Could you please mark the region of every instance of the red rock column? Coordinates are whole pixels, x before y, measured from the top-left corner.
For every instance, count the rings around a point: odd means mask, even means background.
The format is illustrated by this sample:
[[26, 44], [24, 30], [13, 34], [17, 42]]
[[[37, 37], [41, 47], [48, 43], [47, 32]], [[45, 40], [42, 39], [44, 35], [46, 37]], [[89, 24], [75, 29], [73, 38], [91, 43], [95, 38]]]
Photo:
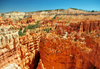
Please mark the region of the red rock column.
[[94, 23], [94, 30], [96, 30], [97, 25], [98, 27], [98, 22], [97, 19]]
[[98, 22], [98, 23], [100, 27], [100, 19]]
[[94, 24], [92, 20], [90, 23], [90, 31], [93, 31], [93, 28]]
[[87, 33], [89, 33], [90, 23], [91, 22], [87, 21]]
[[83, 23], [81, 23], [80, 27], [80, 31], [83, 32]]
[[87, 25], [86, 21], [84, 22], [83, 23], [83, 31], [86, 31], [87, 29]]
[[83, 23], [81, 23], [80, 28], [78, 35], [78, 36], [82, 36], [81, 35], [83, 31]]

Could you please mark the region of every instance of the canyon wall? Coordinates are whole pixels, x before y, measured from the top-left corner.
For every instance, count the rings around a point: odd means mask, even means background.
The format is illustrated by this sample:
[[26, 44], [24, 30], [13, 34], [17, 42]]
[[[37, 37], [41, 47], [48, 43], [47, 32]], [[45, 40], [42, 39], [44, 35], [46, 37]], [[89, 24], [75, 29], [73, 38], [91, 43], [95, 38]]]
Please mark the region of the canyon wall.
[[[95, 39], [91, 37], [91, 38], [87, 36], [83, 38], [79, 38], [81, 39], [76, 41], [75, 42], [74, 37], [70, 36], [65, 37], [68, 39], [60, 38], [59, 36], [55, 35], [46, 34], [42, 36], [40, 40], [39, 46], [40, 58], [42, 60], [42, 64], [40, 61], [38, 68], [39, 68], [43, 69], [42, 65], [43, 66], [47, 69], [92, 69], [96, 68], [98, 69], [100, 68], [98, 64], [99, 64], [99, 48], [98, 48], [100, 45], [100, 36], [99, 39], [97, 36], [96, 39]], [[86, 45], [89, 43], [87, 39], [90, 39], [91, 43], [92, 44]], [[98, 39], [98, 42], [97, 40]]]
[[0, 67], [1, 69], [5, 67], [10, 64], [15, 63], [19, 65], [20, 65], [20, 60], [19, 55], [17, 50], [18, 44], [19, 46], [19, 41], [18, 32], [14, 30], [12, 31], [8, 31], [7, 28], [1, 28], [0, 31]]
[[31, 35], [28, 35], [21, 37], [18, 36], [18, 32], [16, 30], [8, 31], [8, 29], [6, 28], [1, 28], [0, 31], [0, 69], [7, 68], [15, 67], [16, 69], [16, 65], [18, 65], [17, 68], [18, 66], [22, 69], [36, 69], [36, 68], [38, 64], [39, 60], [40, 56], [39, 58], [39, 53], [38, 49], [39, 47], [39, 43], [40, 33], [35, 34], [31, 33]]
[[[12, 67], [19, 67], [22, 69], [100, 69], [99, 63], [100, 65], [100, 59], [99, 55], [100, 55], [99, 51], [100, 45], [100, 21], [98, 16], [96, 19], [94, 19], [86, 17], [81, 19], [75, 18], [71, 19], [63, 18], [67, 21], [62, 20], [61, 22], [58, 17], [57, 17], [53, 19], [49, 18], [44, 18], [41, 23], [42, 24], [45, 26], [42, 26], [41, 24], [41, 29], [40, 27], [34, 30], [39, 30], [38, 33], [33, 33], [32, 34], [33, 30], [30, 31], [29, 29], [25, 31], [25, 35], [21, 37], [21, 36], [18, 35], [18, 31], [14, 30], [11, 30], [11, 31], [6, 28], [0, 28], [0, 69]], [[16, 27], [22, 27], [20, 28], [26, 27], [29, 25], [25, 23], [28, 21], [29, 23], [33, 22], [34, 23], [35, 21], [33, 16], [31, 16], [31, 17], [25, 20], [20, 20], [21, 24], [26, 24], [22, 26], [17, 25], [19, 26]], [[6, 21], [8, 25], [10, 23], [9, 20], [11, 19], [6, 19], [8, 20], [4, 20], [5, 25], [7, 24], [5, 23]], [[49, 24], [51, 28], [51, 30], [45, 28], [49, 28]], [[49, 32], [48, 34], [48, 30], [53, 32]], [[42, 31], [40, 30], [44, 30], [44, 32]], [[70, 19], [70, 23], [69, 21]], [[21, 29], [23, 30], [25, 29]], [[55, 30], [52, 30], [53, 29]]]
[[21, 60], [21, 64], [23, 69], [36, 69], [37, 65], [38, 65], [39, 59], [40, 58], [39, 55], [39, 48], [38, 50], [39, 46], [39, 43], [40, 39], [39, 41], [40, 37], [40, 33], [34, 34], [31, 33], [31, 35], [27, 35], [19, 38], [20, 44], [20, 52]]
[[86, 19], [82, 21], [77, 20], [79, 21], [74, 21], [74, 20], [69, 23], [68, 25], [64, 25], [64, 21], [63, 23], [62, 21], [60, 25], [59, 21], [56, 27], [58, 34], [64, 34], [64, 32], [66, 32], [71, 33], [75, 31], [79, 34], [80, 34], [80, 35], [84, 32], [88, 34], [88, 33], [92, 33], [94, 31], [98, 32], [100, 29], [100, 20], [88, 20], [90, 19], [86, 20]]
[[11, 18], [15, 19], [24, 18], [25, 14], [24, 12], [12, 12], [4, 14], [4, 18]]

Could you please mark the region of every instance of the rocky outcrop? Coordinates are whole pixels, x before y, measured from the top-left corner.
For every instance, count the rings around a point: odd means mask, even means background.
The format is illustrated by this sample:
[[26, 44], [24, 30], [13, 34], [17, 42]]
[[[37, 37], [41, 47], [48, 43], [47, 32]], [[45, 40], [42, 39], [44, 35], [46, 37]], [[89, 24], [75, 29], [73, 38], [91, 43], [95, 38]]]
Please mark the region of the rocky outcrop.
[[38, 67], [35, 69], [46, 69], [43, 64], [41, 58], [38, 64]]
[[0, 31], [0, 46], [1, 52], [2, 54], [2, 49], [6, 48], [7, 49], [9, 50], [17, 47], [19, 43], [18, 33], [19, 32], [14, 30], [12, 31], [8, 31], [7, 28], [1, 28]]
[[[37, 65], [38, 65], [39, 59], [40, 58], [38, 49], [39, 47], [39, 43], [40, 33], [34, 34], [31, 33], [31, 35], [27, 35], [23, 37], [20, 37], [19, 39], [18, 32], [14, 30], [15, 31], [9, 31], [5, 28], [1, 28], [0, 31], [0, 69], [13, 67], [14, 68], [14, 66], [10, 65], [10, 66], [7, 65], [15, 63], [16, 64], [22, 69], [36, 69]], [[15, 67], [16, 68], [16, 65]]]
[[25, 14], [24, 12], [12, 12], [4, 14], [4, 18], [10, 18], [15, 19], [24, 18]]
[[20, 53], [22, 68], [25, 69], [36, 69], [37, 66], [39, 61], [40, 56], [38, 55], [40, 55], [38, 50], [39, 46], [39, 43], [40, 33], [36, 34], [32, 34], [31, 32], [31, 35], [27, 35], [22, 37], [20, 37], [19, 41], [20, 39]]
[[[61, 18], [59, 17], [61, 16], [49, 17], [44, 17], [46, 13], [46, 15], [52, 14], [50, 15], [56, 15], [52, 13], [51, 13], [41, 12], [42, 17], [40, 17], [40, 13], [35, 14], [31, 16], [28, 18], [16, 21], [15, 23], [13, 22], [14, 20], [10, 18], [9, 18], [2, 20], [1, 18], [0, 23], [0, 64], [0, 69], [13, 67], [14, 68], [19, 67], [22, 69], [98, 69], [100, 68], [99, 64], [100, 64], [99, 50], [100, 44], [100, 16], [77, 16], [65, 16]], [[37, 20], [41, 20], [39, 28], [33, 29], [30, 30], [30, 29], [25, 30], [26, 29], [22, 27], [26, 27], [30, 24], [35, 26], [34, 23], [36, 23]], [[23, 29], [20, 31], [23, 31], [24, 29], [25, 34], [24, 36], [20, 37], [18, 35], [18, 31], [14, 30], [10, 31], [12, 29]], [[58, 13], [60, 13], [60, 10], [56, 11], [52, 11]], [[7, 29], [9, 25], [13, 26], [9, 29]], [[5, 26], [7, 26], [7, 28], [1, 28]], [[33, 31], [37, 33], [32, 33]]]
[[3, 69], [22, 69], [16, 64], [11, 64], [6, 67]]
[[4, 20], [0, 20], [0, 26], [2, 27], [6, 27], [4, 26], [8, 27], [9, 25], [13, 25], [14, 23], [13, 24], [13, 19], [9, 18], [8, 18]]
[[[89, 44], [91, 45], [87, 46], [89, 45], [85, 45], [89, 43], [88, 42], [87, 40], [85, 44], [85, 42], [84, 39], [82, 39], [79, 41], [80, 40], [74, 41], [74, 40], [72, 36], [67, 36], [67, 39], [65, 39], [61, 38], [56, 35], [52, 35], [49, 34], [45, 35], [41, 37], [39, 47], [40, 57], [45, 68], [48, 69], [53, 69], [51, 68], [56, 69], [89, 69], [100, 68], [99, 66], [100, 65], [96, 65], [96, 61], [98, 59], [94, 59], [97, 57], [95, 57], [96, 55], [96, 51], [100, 51], [96, 49], [99, 49], [95, 47], [99, 47], [98, 44], [100, 40], [100, 37], [99, 39], [98, 37], [99, 41], [97, 41], [97, 42], [91, 38], [91, 41], [95, 42], [93, 43], [95, 44], [91, 43], [94, 45]], [[85, 37], [86, 39], [88, 38], [86, 37]], [[98, 64], [99, 61], [97, 63]], [[40, 64], [41, 66], [41, 63]]]
[[27, 18], [27, 23], [35, 23], [35, 19], [29, 18]]
[[20, 61], [21, 61], [19, 57], [19, 55], [17, 49], [17, 48], [19, 44], [18, 32], [14, 30], [15, 31], [9, 31], [5, 28], [1, 28], [0, 31], [0, 67], [1, 69], [5, 67], [8, 67], [6, 66], [13, 63], [17, 63], [15, 64], [20, 65]]
[[68, 15], [69, 14], [77, 14], [84, 13], [88, 13], [88, 12], [80, 10], [77, 10], [69, 8], [67, 10]]
[[[58, 23], [56, 29], [57, 27], [57, 31], [60, 31], [57, 33], [62, 34], [60, 33], [61, 31], [63, 35], [64, 32], [72, 33], [71, 32], [75, 31], [80, 34], [84, 32], [88, 33], [87, 34], [93, 31], [94, 31], [98, 32], [96, 31], [100, 30], [100, 26], [98, 25], [100, 25], [99, 20], [93, 20], [95, 21], [91, 20], [93, 21], [87, 20], [86, 21], [74, 22], [76, 21], [72, 22], [72, 21], [68, 24], [70, 25], [65, 26], [67, 25], [63, 25], [63, 23], [59, 24]], [[62, 24], [62, 25], [61, 26], [61, 24]]]

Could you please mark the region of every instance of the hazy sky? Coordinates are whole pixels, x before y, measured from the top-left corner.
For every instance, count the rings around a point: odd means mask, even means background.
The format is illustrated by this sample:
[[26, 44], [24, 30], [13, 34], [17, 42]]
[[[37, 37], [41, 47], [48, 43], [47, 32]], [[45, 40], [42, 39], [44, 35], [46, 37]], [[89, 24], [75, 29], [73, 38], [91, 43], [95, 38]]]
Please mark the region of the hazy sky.
[[76, 8], [85, 10], [89, 10], [92, 11], [90, 10], [100, 11], [100, 0], [0, 0], [0, 13], [5, 12], [17, 11], [22, 12], [29, 12], [41, 10], [47, 10], [62, 9], [66, 9], [71, 8], [69, 7]]

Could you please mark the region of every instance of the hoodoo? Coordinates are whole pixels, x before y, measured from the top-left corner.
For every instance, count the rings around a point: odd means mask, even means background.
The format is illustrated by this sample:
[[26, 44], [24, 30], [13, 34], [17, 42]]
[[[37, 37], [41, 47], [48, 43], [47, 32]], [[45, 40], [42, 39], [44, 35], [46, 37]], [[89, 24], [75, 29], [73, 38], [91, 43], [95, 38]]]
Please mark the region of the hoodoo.
[[90, 12], [74, 9], [73, 8], [66, 10], [62, 9], [52, 10], [41, 11], [33, 12], [25, 12], [27, 13], [21, 12], [13, 12], [5, 13], [0, 13], [0, 15], [2, 14], [2, 16], [0, 18], [0, 69], [100, 69], [100, 24], [100, 16], [99, 14], [100, 12]]

